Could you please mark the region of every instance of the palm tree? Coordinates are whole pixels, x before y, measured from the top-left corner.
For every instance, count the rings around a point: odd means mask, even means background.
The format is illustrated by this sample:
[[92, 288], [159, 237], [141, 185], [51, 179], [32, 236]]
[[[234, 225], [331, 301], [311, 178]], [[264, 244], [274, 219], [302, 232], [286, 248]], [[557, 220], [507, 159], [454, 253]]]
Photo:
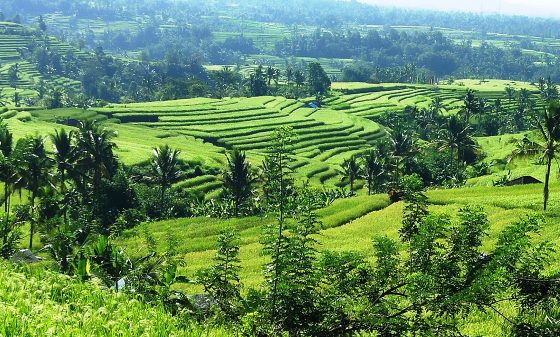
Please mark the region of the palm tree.
[[5, 124], [1, 122], [0, 127], [0, 179], [4, 184], [4, 212], [5, 216], [2, 237], [2, 243], [7, 243], [9, 232], [9, 220], [11, 192], [11, 186], [14, 182], [15, 176], [15, 168], [13, 164], [14, 159], [13, 155], [13, 136]]
[[382, 181], [386, 172], [386, 166], [384, 158], [381, 155], [378, 149], [374, 148], [367, 153], [362, 157], [363, 167], [363, 177], [367, 182], [368, 191], [368, 195], [371, 195], [376, 188]]
[[228, 169], [223, 175], [225, 191], [233, 197], [234, 207], [234, 215], [239, 216], [239, 210], [242, 205], [252, 194], [252, 185], [255, 180], [250, 171], [250, 165], [246, 160], [246, 154], [234, 148], [230, 156], [227, 157]]
[[342, 178], [348, 179], [350, 186], [350, 192], [354, 192], [354, 183], [357, 178], [358, 178], [361, 170], [361, 168], [355, 156], [353, 156], [350, 158], [345, 160], [343, 163], [342, 167], [344, 172], [344, 177]]
[[13, 166], [11, 161], [12, 157], [13, 149], [13, 136], [7, 127], [3, 122], [0, 126], [0, 152], [2, 156], [0, 166], [0, 179], [4, 184], [4, 209], [5, 213], [9, 213], [9, 200], [10, 196], [9, 189], [9, 183], [13, 174]]
[[[67, 173], [73, 173], [77, 159], [77, 151], [73, 144], [74, 131], [66, 132], [65, 129], [61, 129], [59, 133], [58, 129], [54, 134], [51, 135], [51, 141], [53, 145], [54, 159], [57, 168], [58, 176], [58, 181], [60, 184], [60, 193], [66, 198], [66, 189]], [[67, 208], [64, 206], [64, 222], [67, 223]]]
[[516, 91], [513, 87], [509, 86], [506, 86], [505, 90], [507, 98], [511, 102], [513, 101], [516, 95]]
[[3, 93], [3, 89], [1, 87], [0, 89], [0, 107], [3, 107], [7, 105], [7, 100], [8, 100], [7, 96]]
[[305, 81], [305, 77], [304, 73], [300, 70], [296, 70], [294, 74], [294, 82], [295, 82], [298, 94], [299, 96], [299, 93], [300, 87], [304, 85]]
[[271, 82], [275, 77], [276, 71], [276, 69], [271, 66], [268, 66], [266, 71], [267, 83], [267, 84], [270, 88]]
[[477, 98], [474, 91], [472, 89], [468, 89], [465, 96], [463, 101], [464, 105], [464, 107], [462, 111], [464, 114], [466, 122], [469, 122], [471, 116], [478, 114], [480, 110], [480, 102]]
[[294, 77], [294, 72], [292, 68], [290, 67], [289, 66], [286, 70], [286, 76], [287, 84], [290, 85]]
[[52, 160], [47, 155], [45, 147], [45, 138], [38, 136], [21, 139], [15, 149], [20, 151], [18, 158], [19, 175], [22, 185], [29, 191], [30, 195], [29, 199], [31, 210], [30, 226], [29, 249], [32, 250], [33, 240], [33, 236], [35, 232], [36, 221], [35, 220], [36, 216], [35, 203], [41, 189], [46, 186], [50, 185], [50, 169], [52, 166]]
[[112, 177], [116, 171], [118, 164], [115, 156], [113, 150], [117, 146], [112, 140], [116, 133], [100, 127], [93, 121], [80, 122], [77, 137], [76, 147], [78, 158], [78, 165], [83, 173], [87, 175], [93, 186], [93, 195], [96, 199], [103, 177]]
[[153, 152], [151, 160], [151, 171], [153, 179], [160, 187], [160, 210], [163, 216], [165, 205], [165, 193], [171, 186], [175, 182], [180, 178], [181, 172], [179, 169], [179, 159], [180, 151], [176, 149], [172, 150], [168, 145], [153, 148]]
[[478, 148], [474, 139], [471, 135], [469, 125], [458, 117], [454, 115], [449, 118], [446, 126], [442, 131], [439, 138], [436, 142], [439, 146], [439, 150], [449, 150], [452, 156], [460, 163], [466, 159], [466, 150], [475, 150]]
[[429, 109], [432, 110], [432, 111], [434, 115], [438, 115], [440, 114], [442, 109], [443, 109], [443, 103], [441, 98], [439, 97], [435, 97], [431, 104], [430, 103]]
[[406, 130], [401, 127], [397, 127], [390, 131], [388, 139], [391, 149], [394, 162], [394, 182], [397, 183], [399, 182], [401, 173], [401, 166], [407, 162], [416, 151], [416, 140], [413, 134], [410, 130]]
[[51, 141], [53, 145], [54, 157], [59, 175], [60, 191], [63, 194], [66, 190], [66, 185], [67, 173], [72, 170], [76, 161], [76, 149], [73, 144], [74, 131], [66, 132], [65, 128], [58, 131], [57, 129], [54, 134], [51, 135]]
[[516, 157], [521, 157], [532, 156], [538, 153], [542, 154], [541, 158], [545, 161], [547, 166], [546, 171], [544, 188], [543, 193], [543, 207], [546, 212], [549, 196], [549, 187], [551, 167], [553, 160], [555, 160], [560, 147], [560, 103], [554, 101], [546, 108], [541, 116], [534, 115], [533, 117], [544, 141], [542, 144], [537, 143], [525, 138], [518, 145], [516, 149], [507, 160], [511, 160]]

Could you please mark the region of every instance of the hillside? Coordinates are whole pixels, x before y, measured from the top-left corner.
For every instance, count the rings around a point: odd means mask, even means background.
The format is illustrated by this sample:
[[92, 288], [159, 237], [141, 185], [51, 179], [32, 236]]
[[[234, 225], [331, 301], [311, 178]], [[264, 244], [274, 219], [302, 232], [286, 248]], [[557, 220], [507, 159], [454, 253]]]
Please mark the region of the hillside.
[[51, 0], [0, 0], [0, 276], [0, 336], [293, 337], [560, 337], [560, 173], [560, 19], [401, 9], [340, 0]]
[[[51, 36], [43, 37], [34, 30], [21, 25], [8, 22], [0, 22], [0, 96], [4, 104], [8, 104], [13, 103], [15, 91], [17, 91], [22, 102], [27, 98], [33, 102], [38, 98], [41, 82], [48, 82], [49, 86], [53, 88], [62, 88], [69, 93], [81, 91], [81, 85], [79, 81], [56, 75], [41, 75], [38, 69], [38, 64], [29, 63], [24, 56], [29, 53], [30, 46], [34, 45], [39, 41], [44, 44], [46, 50], [65, 55], [75, 57], [84, 57], [88, 54], [68, 45]], [[17, 69], [15, 78], [10, 77], [10, 72], [13, 68]]]

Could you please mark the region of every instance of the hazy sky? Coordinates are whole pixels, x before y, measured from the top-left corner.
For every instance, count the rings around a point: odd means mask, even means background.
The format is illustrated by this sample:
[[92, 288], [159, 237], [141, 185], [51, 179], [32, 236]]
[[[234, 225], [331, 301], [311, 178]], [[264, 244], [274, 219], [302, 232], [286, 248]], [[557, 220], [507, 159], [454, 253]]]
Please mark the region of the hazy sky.
[[461, 11], [482, 12], [509, 14], [515, 14], [533, 16], [549, 16], [560, 17], [560, 0], [361, 0], [359, 1], [386, 6], [422, 8], [445, 10]]

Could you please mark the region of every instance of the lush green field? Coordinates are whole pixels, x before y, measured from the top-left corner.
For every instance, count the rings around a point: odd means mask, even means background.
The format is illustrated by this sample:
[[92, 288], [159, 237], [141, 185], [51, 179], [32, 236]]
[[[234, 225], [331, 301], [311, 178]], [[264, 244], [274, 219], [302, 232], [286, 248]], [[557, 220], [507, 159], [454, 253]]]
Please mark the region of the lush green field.
[[[45, 134], [52, 133], [56, 126], [55, 122], [66, 122], [82, 118], [109, 122], [108, 127], [116, 131], [117, 154], [127, 164], [135, 164], [147, 161], [154, 146], [166, 143], [181, 150], [183, 159], [205, 165], [219, 171], [225, 162], [225, 153], [233, 147], [246, 151], [254, 167], [258, 167], [273, 138], [274, 132], [279, 126], [291, 126], [297, 135], [295, 146], [296, 160], [293, 164], [298, 181], [309, 180], [313, 185], [330, 187], [341, 186], [340, 174], [342, 162], [351, 156], [365, 151], [375, 142], [385, 136], [385, 128], [373, 121], [387, 112], [401, 111], [407, 106], [427, 107], [439, 98], [443, 114], [455, 114], [462, 106], [466, 88], [475, 88], [478, 97], [485, 98], [490, 105], [498, 97], [506, 110], [515, 109], [515, 102], [505, 98], [505, 87], [532, 89], [533, 96], [536, 87], [527, 83], [492, 80], [483, 82], [477, 81], [459, 80], [454, 83], [435, 86], [396, 84], [334, 83], [335, 94], [326, 100], [323, 109], [306, 108], [305, 102], [281, 97], [227, 98], [221, 100], [204, 98], [133, 104], [115, 104], [87, 110], [75, 109], [36, 110], [26, 111], [22, 109], [2, 114], [17, 137], [35, 133]], [[526, 160], [517, 160], [506, 166], [506, 159], [515, 148], [515, 141], [523, 138], [522, 134], [480, 138], [479, 142], [486, 155], [486, 161], [493, 165], [491, 175], [471, 180], [467, 185], [488, 186], [511, 169], [513, 178], [523, 175], [534, 175], [542, 179], [545, 167]], [[213, 175], [185, 181], [179, 185], [198, 195], [214, 196], [221, 188], [220, 177]]]
[[124, 294], [110, 291], [98, 284], [92, 283], [79, 283], [69, 277], [37, 268], [29, 269], [16, 267], [0, 262], [0, 273], [2, 277], [0, 284], [0, 336], [27, 336], [31, 337], [56, 336], [135, 336], [201, 336], [204, 332], [211, 336], [228, 336], [228, 332], [217, 329], [211, 331], [202, 328], [185, 326], [180, 320], [166, 312], [163, 307], [145, 304]]
[[3, 97], [3, 100], [9, 103], [13, 100], [13, 96], [15, 91], [8, 79], [8, 71], [12, 66], [17, 65], [19, 70], [18, 73], [17, 90], [21, 99], [28, 97], [32, 98], [37, 97], [38, 93], [36, 90], [41, 80], [48, 81], [50, 85], [64, 88], [66, 91], [79, 90], [81, 85], [79, 81], [74, 80], [54, 75], [47, 78], [42, 77], [37, 70], [37, 66], [24, 61], [21, 56], [20, 51], [27, 49], [29, 45], [40, 39], [46, 42], [50, 50], [54, 51], [63, 55], [70, 53], [77, 57], [85, 56], [85, 53], [51, 36], [45, 39], [39, 36], [33, 35], [32, 30], [20, 25], [8, 22], [0, 22], [0, 93]]
[[[407, 105], [426, 106], [439, 96], [446, 114], [454, 114], [459, 109], [466, 87], [459, 84], [435, 86], [394, 84], [378, 85], [358, 83], [335, 84], [338, 93], [326, 100], [326, 107], [319, 110], [305, 107], [304, 102], [275, 97], [209, 99], [205, 98], [137, 104], [118, 104], [86, 110], [72, 109], [17, 111], [7, 119], [8, 126], [17, 138], [36, 133], [45, 135], [60, 127], [71, 128], [54, 123], [81, 118], [96, 119], [116, 131], [117, 153], [126, 165], [146, 162], [154, 146], [167, 143], [182, 151], [181, 158], [221, 170], [224, 164], [226, 151], [235, 147], [246, 150], [253, 165], [258, 166], [272, 140], [274, 130], [280, 125], [291, 125], [297, 134], [295, 167], [298, 180], [309, 179], [313, 186], [334, 186], [340, 183], [340, 165], [345, 158], [365, 150], [385, 133], [384, 128], [371, 120], [388, 111], [401, 111]], [[529, 160], [517, 160], [506, 166], [506, 160], [523, 134], [479, 138], [478, 141], [487, 155], [485, 160], [494, 164], [491, 175], [469, 180], [466, 188], [427, 191], [431, 211], [455, 214], [458, 209], [467, 205], [482, 205], [489, 216], [490, 231], [483, 248], [491, 253], [499, 232], [518, 218], [534, 213], [545, 216], [544, 229], [538, 240], [549, 240], [555, 244], [554, 262], [560, 261], [560, 246], [557, 222], [560, 217], [560, 183], [554, 174], [549, 211], [542, 214], [542, 185], [507, 187], [491, 187], [492, 183], [510, 169], [513, 177], [530, 174], [542, 180], [545, 168]], [[240, 235], [241, 278], [246, 287], [257, 287], [263, 283], [262, 273], [266, 258], [262, 253], [261, 240], [264, 226], [277, 220], [273, 216], [233, 219], [189, 218], [147, 223], [126, 232], [116, 240], [130, 256], [141, 256], [147, 252], [145, 232], [155, 239], [159, 252], [168, 251], [171, 244], [177, 258], [184, 262], [178, 272], [192, 279], [199, 269], [209, 266], [215, 253], [217, 236], [223, 229], [234, 228]], [[37, 336], [44, 335], [55, 323], [55, 332], [66, 320], [60, 317], [67, 309], [69, 299], [78, 303], [94, 303], [71, 315], [90, 317], [91, 312], [106, 312], [124, 300], [121, 295], [105, 291], [95, 285], [80, 285], [60, 276], [44, 272], [21, 271], [2, 265], [0, 269], [9, 281], [0, 285], [0, 294], [14, 300], [12, 305], [0, 307], [0, 318], [6, 321], [4, 334]], [[368, 257], [373, 262], [372, 238], [380, 234], [397, 240], [402, 219], [403, 203], [390, 204], [387, 195], [359, 196], [338, 200], [328, 207], [317, 212], [324, 226], [316, 238], [320, 242], [319, 251], [353, 251]], [[117, 331], [126, 330], [129, 335], [160, 335], [164, 328], [167, 335], [188, 336], [190, 332], [180, 332], [178, 325], [159, 308], [149, 308], [137, 301], [126, 301], [123, 313], [111, 326]], [[487, 313], [480, 313], [466, 318], [463, 328], [464, 332], [479, 333], [483, 330], [487, 336], [500, 336], [500, 318]], [[180, 182], [177, 186], [207, 196], [217, 195], [222, 186], [219, 175], [206, 174]], [[505, 85], [531, 89], [531, 84], [492, 81], [479, 83], [466, 82], [489, 100], [503, 98]], [[103, 314], [92, 319], [88, 328], [92, 336], [108, 334], [104, 324], [113, 317]], [[179, 288], [190, 293], [200, 293], [202, 288], [188, 284], [178, 284]], [[25, 313], [30, 318], [21, 325], [9, 317]], [[140, 312], [144, 320], [131, 330], [123, 327], [128, 323], [139, 321]], [[61, 297], [59, 287], [75, 295], [71, 298]], [[69, 325], [66, 330], [69, 337], [79, 326]], [[215, 336], [228, 334], [221, 331], [214, 331]], [[30, 332], [33, 326], [38, 326], [37, 332]], [[192, 328], [193, 334], [204, 333]], [[41, 245], [38, 237], [34, 248]], [[41, 311], [32, 311], [38, 305]]]
[[[144, 243], [145, 238], [142, 233], [146, 230], [152, 234], [158, 243], [158, 250], [163, 251], [168, 249], [167, 237], [172, 234], [178, 239], [179, 245], [176, 249], [177, 253], [186, 262], [182, 272], [190, 276], [210, 263], [215, 251], [217, 236], [222, 229], [235, 228], [241, 235], [241, 245], [240, 256], [242, 263], [242, 279], [246, 285], [257, 286], [262, 280], [262, 268], [266, 260], [261, 253], [260, 239], [265, 225], [275, 221], [274, 218], [255, 218], [221, 220], [202, 218], [182, 219], [150, 223], [145, 224], [127, 233], [119, 239], [119, 244], [125, 247], [130, 254], [139, 256], [147, 252]], [[390, 204], [386, 195], [362, 196], [337, 201], [332, 205], [318, 212], [324, 226], [317, 238], [320, 243], [319, 250], [344, 251], [353, 251], [369, 256], [373, 255], [372, 240], [374, 236], [381, 235], [397, 239], [402, 219], [403, 203]], [[430, 211], [454, 214], [459, 208], [469, 205], [482, 205], [488, 214], [491, 226], [490, 235], [485, 242], [485, 249], [491, 251], [498, 234], [505, 226], [526, 215], [542, 213], [542, 184], [522, 186], [497, 188], [493, 187], [482, 187], [428, 191]], [[552, 188], [550, 210], [544, 215], [546, 220], [541, 239], [553, 242], [558, 249], [554, 259], [560, 262], [560, 242], [556, 239], [560, 234], [560, 229], [557, 225], [557, 220], [560, 215], [560, 185], [554, 184]], [[187, 286], [188, 290], [195, 291], [200, 289]]]

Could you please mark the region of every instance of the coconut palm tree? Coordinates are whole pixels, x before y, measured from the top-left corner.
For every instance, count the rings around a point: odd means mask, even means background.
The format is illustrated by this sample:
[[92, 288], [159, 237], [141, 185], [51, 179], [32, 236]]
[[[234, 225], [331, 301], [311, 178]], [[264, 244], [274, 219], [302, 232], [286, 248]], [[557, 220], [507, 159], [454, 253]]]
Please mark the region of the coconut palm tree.
[[467, 150], [475, 151], [478, 147], [470, 132], [470, 126], [455, 115], [448, 119], [446, 127], [442, 129], [439, 139], [436, 142], [440, 150], [449, 150], [452, 156], [460, 163], [465, 161]]
[[461, 112], [463, 113], [466, 122], [469, 122], [471, 116], [478, 114], [480, 110], [480, 102], [478, 98], [476, 97], [475, 93], [472, 89], [468, 89], [465, 96], [463, 100], [464, 106], [464, 107]]
[[267, 84], [270, 88], [271, 82], [275, 77], [276, 71], [276, 69], [271, 66], [268, 66], [266, 71], [267, 83]]
[[18, 159], [18, 174], [21, 180], [21, 186], [26, 188], [30, 194], [29, 198], [31, 211], [30, 226], [29, 249], [32, 250], [33, 241], [33, 237], [35, 233], [36, 221], [36, 217], [35, 202], [42, 188], [51, 185], [50, 178], [50, 170], [52, 166], [52, 159], [48, 157], [45, 147], [45, 139], [40, 136], [35, 136], [21, 139], [16, 146], [16, 151], [19, 151]]
[[350, 192], [354, 192], [354, 186], [355, 180], [359, 177], [361, 170], [361, 169], [360, 165], [355, 156], [353, 156], [348, 159], [345, 160], [342, 165], [344, 175], [343, 178], [348, 180], [350, 185]]
[[4, 244], [8, 241], [9, 229], [9, 225], [10, 201], [12, 192], [12, 188], [16, 175], [13, 152], [13, 136], [5, 124], [1, 122], [0, 127], [0, 180], [4, 185], [4, 215], [5, 215], [2, 233], [2, 243]]
[[305, 74], [300, 70], [296, 70], [294, 73], [294, 82], [295, 82], [298, 95], [299, 95], [300, 88], [305, 84]]
[[60, 191], [63, 195], [66, 190], [66, 185], [67, 175], [74, 167], [77, 157], [77, 152], [73, 143], [74, 131], [66, 132], [65, 128], [58, 131], [57, 129], [54, 134], [51, 135], [51, 141], [53, 145], [54, 160], [56, 164], [60, 186]]
[[175, 182], [180, 178], [181, 172], [179, 169], [179, 159], [180, 151], [176, 149], [171, 149], [168, 144], [167, 145], [154, 148], [151, 160], [151, 172], [153, 180], [160, 186], [160, 210], [163, 216], [165, 205], [165, 196], [166, 192], [171, 186]]
[[97, 197], [103, 176], [109, 178], [113, 176], [117, 169], [118, 163], [113, 151], [117, 145], [111, 140], [115, 135], [115, 133], [99, 126], [96, 122], [92, 121], [80, 122], [77, 136], [76, 147], [78, 158], [78, 166], [81, 171], [91, 183], [93, 188], [93, 193], [94, 199]]
[[394, 183], [399, 183], [400, 177], [403, 167], [409, 161], [413, 154], [417, 152], [416, 140], [413, 133], [409, 130], [407, 130], [398, 126], [389, 132], [388, 137], [388, 142], [391, 149], [392, 155], [394, 162], [393, 164], [394, 168]]
[[516, 157], [525, 157], [535, 155], [539, 153], [543, 155], [541, 158], [546, 164], [545, 183], [543, 193], [543, 207], [546, 212], [549, 196], [549, 185], [552, 161], [557, 158], [557, 154], [560, 149], [560, 103], [556, 102], [551, 102], [541, 115], [534, 115], [533, 117], [544, 142], [543, 143], [533, 142], [526, 138], [518, 144], [517, 148], [507, 160], [511, 160]]
[[516, 95], [516, 91], [513, 87], [509, 86], [506, 86], [505, 90], [507, 98], [511, 102], [513, 101]]
[[[60, 192], [66, 199], [66, 183], [68, 174], [74, 175], [75, 171], [75, 165], [77, 161], [77, 153], [76, 148], [73, 143], [74, 135], [74, 131], [66, 132], [65, 129], [57, 130], [50, 136], [53, 146], [54, 160], [57, 170], [58, 175], [57, 179], [60, 186]], [[64, 205], [63, 215], [65, 224], [67, 222], [67, 209]]]
[[368, 189], [368, 195], [371, 195], [377, 189], [382, 182], [386, 173], [386, 166], [385, 159], [376, 147], [365, 154], [362, 158], [363, 169], [362, 172], [362, 177], [366, 180]]
[[9, 188], [11, 179], [14, 175], [14, 171], [12, 163], [13, 143], [13, 136], [7, 127], [3, 122], [0, 126], [0, 153], [2, 156], [0, 163], [0, 179], [4, 184], [4, 210], [6, 214], [9, 212], [9, 205], [10, 193]]
[[294, 77], [294, 72], [293, 68], [289, 67], [286, 70], [286, 80], [288, 85], [290, 85]]
[[251, 173], [250, 168], [250, 163], [246, 162], [246, 154], [236, 149], [235, 148], [227, 158], [228, 168], [223, 175], [224, 188], [228, 194], [233, 197], [234, 207], [234, 215], [238, 217], [240, 208], [243, 204], [252, 194], [252, 186], [255, 181], [255, 179]]

